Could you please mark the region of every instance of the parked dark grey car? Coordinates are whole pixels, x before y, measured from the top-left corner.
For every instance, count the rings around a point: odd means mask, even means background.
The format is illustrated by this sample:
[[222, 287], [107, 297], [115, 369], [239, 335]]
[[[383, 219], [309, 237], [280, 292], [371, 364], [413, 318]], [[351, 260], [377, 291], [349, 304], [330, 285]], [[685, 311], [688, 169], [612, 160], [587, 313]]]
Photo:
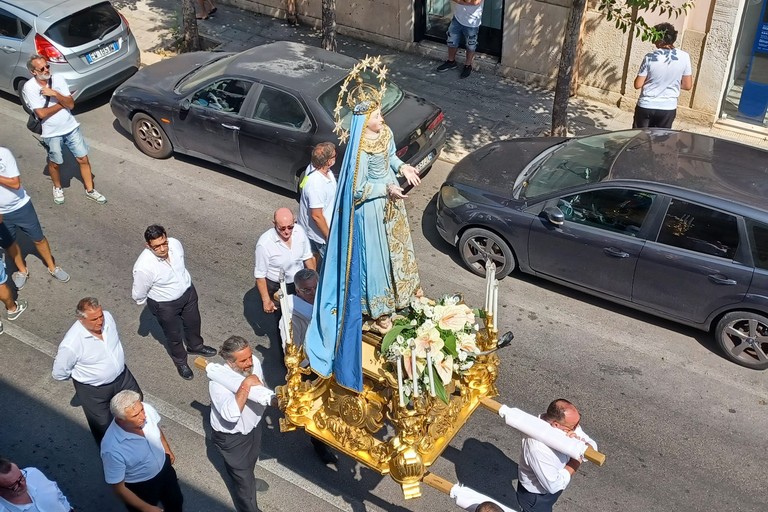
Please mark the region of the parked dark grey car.
[[467, 156], [456, 165], [441, 188], [437, 203], [437, 228], [443, 238], [458, 249], [461, 259], [473, 272], [484, 276], [486, 256], [494, 261], [501, 278], [516, 268], [615, 302], [697, 328], [712, 331], [729, 360], [754, 369], [768, 369], [768, 151], [697, 134], [667, 130], [630, 130], [572, 139], [550, 138], [517, 139], [490, 144]]
[[[132, 134], [135, 143], [142, 152], [155, 158], [167, 158], [174, 152], [183, 153], [223, 165], [290, 190], [297, 190], [314, 144], [325, 141], [336, 141], [333, 113], [342, 81], [358, 61], [352, 58], [299, 43], [275, 42], [238, 53], [199, 52], [181, 55], [144, 68], [115, 91], [111, 101], [111, 108], [121, 126]], [[437, 158], [444, 144], [446, 132], [443, 113], [438, 107], [401, 89], [394, 83], [388, 81], [381, 111], [394, 134], [398, 157], [425, 173]], [[347, 127], [351, 116], [345, 106], [342, 112]]]

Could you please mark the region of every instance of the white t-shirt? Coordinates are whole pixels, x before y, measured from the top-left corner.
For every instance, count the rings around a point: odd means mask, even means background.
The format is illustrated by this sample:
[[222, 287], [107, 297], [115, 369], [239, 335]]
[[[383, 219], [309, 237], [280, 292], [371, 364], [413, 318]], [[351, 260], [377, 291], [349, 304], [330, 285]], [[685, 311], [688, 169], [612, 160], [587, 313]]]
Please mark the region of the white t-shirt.
[[454, 9], [454, 15], [460, 24], [466, 27], [479, 27], [481, 24], [483, 7], [484, 1], [476, 5], [468, 5], [453, 3]]
[[285, 280], [287, 284], [293, 283], [293, 279], [296, 273], [304, 267], [304, 262], [312, 257], [309, 240], [300, 225], [296, 224], [291, 235], [291, 246], [289, 247], [282, 240], [275, 229], [271, 228], [261, 235], [256, 244], [254, 278], [265, 278], [278, 283], [281, 268], [285, 273]]
[[[16, 189], [0, 185], [0, 214], [6, 214], [17, 210], [29, 202], [30, 198], [22, 186]], [[0, 147], [0, 176], [7, 178], [12, 178], [20, 176], [16, 161], [11, 151], [4, 147]]]
[[[76, 129], [80, 125], [68, 109], [64, 108], [46, 119], [42, 123], [42, 138], [48, 138], [66, 135]], [[46, 97], [41, 94], [42, 87], [34, 78], [27, 81], [23, 88], [22, 94], [23, 98], [29, 108], [33, 110], [45, 107]], [[61, 94], [67, 96], [72, 96], [67, 83], [63, 77], [56, 75], [52, 75], [52, 88]], [[56, 97], [51, 97], [48, 107], [58, 104]]]
[[328, 226], [330, 226], [334, 206], [337, 184], [336, 179], [332, 172], [328, 172], [326, 177], [320, 171], [315, 171], [307, 176], [307, 180], [301, 194], [300, 206], [298, 222], [306, 231], [308, 238], [320, 244], [325, 244], [326, 242], [315, 221], [312, 219], [310, 209], [317, 208], [322, 208], [323, 216]]
[[691, 61], [688, 53], [679, 49], [659, 49], [645, 55], [637, 76], [645, 76], [646, 80], [641, 90], [638, 106], [644, 108], [662, 110], [675, 110], [677, 106], [677, 100], [680, 94], [680, 86], [682, 77], [692, 75]]

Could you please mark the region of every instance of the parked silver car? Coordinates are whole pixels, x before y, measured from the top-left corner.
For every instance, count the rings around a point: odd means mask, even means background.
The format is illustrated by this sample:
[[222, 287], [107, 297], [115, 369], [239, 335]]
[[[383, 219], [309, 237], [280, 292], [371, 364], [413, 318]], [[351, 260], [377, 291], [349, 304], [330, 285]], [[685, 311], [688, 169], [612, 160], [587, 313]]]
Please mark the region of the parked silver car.
[[25, 83], [31, 76], [25, 65], [30, 55], [39, 54], [46, 58], [51, 66], [52, 73], [65, 78], [75, 99], [87, 99], [114, 88], [136, 72], [140, 64], [140, 52], [126, 20], [117, 12], [110, 2], [102, 0], [0, 0], [0, 90], [18, 94]]

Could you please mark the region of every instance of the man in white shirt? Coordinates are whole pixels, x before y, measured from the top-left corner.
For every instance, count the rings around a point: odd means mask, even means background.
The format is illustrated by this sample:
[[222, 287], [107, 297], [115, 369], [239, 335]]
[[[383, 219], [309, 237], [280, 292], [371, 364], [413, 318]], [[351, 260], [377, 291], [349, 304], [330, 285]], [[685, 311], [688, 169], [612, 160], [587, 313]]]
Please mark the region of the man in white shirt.
[[31, 512], [74, 512], [67, 499], [54, 481], [49, 480], [41, 471], [33, 467], [21, 469], [14, 463], [7, 459], [0, 457], [0, 512], [14, 512], [18, 511]]
[[[572, 476], [579, 468], [582, 462], [550, 448], [541, 442], [525, 436], [522, 441], [522, 454], [518, 466], [517, 500], [523, 512], [551, 512], [554, 504], [570, 482]], [[564, 432], [570, 437], [579, 438], [597, 450], [597, 445], [580, 427], [580, 413], [572, 403], [564, 399], [557, 399], [550, 403], [546, 412], [540, 418]]]
[[301, 192], [300, 206], [298, 223], [304, 230], [309, 238], [313, 253], [318, 257], [318, 264], [324, 257], [335, 200], [337, 184], [336, 179], [331, 169], [335, 162], [336, 156], [336, 146], [330, 142], [324, 142], [319, 144], [313, 149], [311, 157], [311, 166], [314, 170], [308, 174]]
[[59, 346], [53, 365], [52, 375], [54, 379], [63, 381], [71, 378], [78, 398], [81, 404], [93, 437], [99, 445], [113, 418], [109, 409], [110, 400], [120, 391], [128, 389], [142, 394], [140, 387], [125, 363], [124, 352], [114, 319], [108, 311], [104, 311], [96, 297], [85, 297], [78, 302], [76, 309], [77, 320], [67, 332]]
[[129, 511], [160, 512], [182, 512], [183, 497], [174, 468], [175, 457], [159, 425], [160, 417], [154, 407], [141, 401], [139, 394], [133, 391], [125, 390], [114, 396], [110, 403], [110, 409], [115, 418], [108, 428], [101, 445], [101, 455], [106, 483], [111, 485], [116, 495], [124, 501]]
[[63, 161], [63, 145], [66, 145], [78, 163], [85, 190], [86, 197], [100, 204], [106, 203], [106, 198], [94, 188], [93, 177], [88, 156], [88, 147], [80, 129], [78, 122], [70, 112], [76, 106], [64, 77], [51, 75], [49, 63], [41, 55], [32, 55], [26, 65], [34, 78], [26, 82], [22, 90], [22, 100], [42, 122], [42, 137], [48, 152], [48, 169], [53, 185], [53, 196], [55, 204], [64, 204], [64, 197], [59, 168]]
[[682, 50], [673, 47], [678, 33], [670, 23], [661, 23], [653, 27], [662, 35], [659, 39], [655, 41], [656, 50], [645, 55], [634, 82], [634, 89], [641, 89], [633, 120], [633, 128], [646, 128], [650, 127], [671, 128], [676, 115], [677, 102], [681, 90], [692, 90], [692, 70], [690, 56]]
[[453, 0], [453, 16], [447, 31], [448, 58], [444, 63], [437, 67], [436, 71], [440, 73], [457, 68], [456, 55], [462, 39], [464, 37], [466, 52], [465, 64], [460, 74], [460, 78], [468, 78], [472, 71], [472, 65], [476, 50], [479, 31], [482, 22], [483, 0]]
[[265, 387], [263, 372], [259, 360], [253, 356], [252, 350], [247, 340], [238, 336], [231, 336], [221, 345], [220, 354], [224, 358], [228, 370], [243, 380], [235, 393], [212, 379], [209, 384], [211, 403], [210, 419], [212, 430], [212, 441], [222, 455], [227, 472], [233, 482], [233, 500], [237, 512], [258, 512], [256, 493], [257, 489], [257, 482], [254, 471], [261, 449], [262, 425], [261, 421], [266, 408], [274, 397], [273, 393], [261, 394], [262, 402], [249, 401], [249, 394], [252, 387], [258, 386]]
[[187, 359], [188, 353], [208, 357], [216, 356], [216, 349], [205, 345], [201, 333], [201, 320], [196, 289], [191, 281], [191, 277], [185, 266], [183, 247], [177, 239], [168, 237], [164, 228], [159, 225], [151, 225], [145, 231], [144, 235], [146, 246], [135, 263], [133, 270], [132, 298], [140, 305], [146, 304], [158, 321], [167, 340], [169, 352], [180, 376], [186, 380], [191, 380], [194, 376]]
[[56, 264], [48, 241], [44, 234], [35, 209], [29, 196], [22, 185], [19, 170], [13, 154], [6, 148], [0, 146], [0, 214], [2, 218], [2, 227], [0, 227], [0, 244], [14, 263], [16, 270], [12, 276], [14, 283], [19, 290], [23, 288], [29, 275], [29, 271], [16, 239], [17, 228], [25, 233], [33, 242], [38, 253], [47, 267], [49, 274], [55, 279], [62, 282], [67, 282], [70, 278], [69, 274]]
[[312, 317], [314, 301], [318, 283], [318, 273], [314, 270], [305, 268], [298, 271], [294, 276], [295, 294], [289, 294], [286, 301], [289, 309], [280, 320], [280, 327], [283, 349], [284, 350], [289, 337], [288, 322], [290, 320], [290, 333], [291, 341], [298, 345], [303, 345], [307, 329]]
[[295, 293], [294, 278], [295, 273], [302, 268], [316, 269], [308, 237], [302, 227], [297, 225], [293, 214], [289, 208], [280, 208], [275, 211], [274, 218], [274, 226], [261, 235], [257, 242], [255, 250], [255, 266], [254, 270], [255, 284], [262, 300], [264, 313], [273, 313], [278, 310], [274, 300], [274, 294], [280, 289], [280, 275], [283, 271], [288, 293]]

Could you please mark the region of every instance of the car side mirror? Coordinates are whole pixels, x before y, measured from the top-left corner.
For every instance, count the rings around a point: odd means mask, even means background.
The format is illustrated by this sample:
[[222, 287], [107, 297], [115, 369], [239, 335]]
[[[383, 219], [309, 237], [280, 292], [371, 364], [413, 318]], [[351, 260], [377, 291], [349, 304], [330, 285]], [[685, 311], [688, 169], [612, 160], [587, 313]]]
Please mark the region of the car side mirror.
[[543, 211], [548, 221], [554, 225], [559, 226], [563, 226], [565, 218], [564, 214], [557, 206], [551, 206], [544, 209]]
[[191, 107], [191, 102], [189, 98], [186, 98], [181, 101], [180, 106], [181, 110], [184, 111], [188, 111]]

